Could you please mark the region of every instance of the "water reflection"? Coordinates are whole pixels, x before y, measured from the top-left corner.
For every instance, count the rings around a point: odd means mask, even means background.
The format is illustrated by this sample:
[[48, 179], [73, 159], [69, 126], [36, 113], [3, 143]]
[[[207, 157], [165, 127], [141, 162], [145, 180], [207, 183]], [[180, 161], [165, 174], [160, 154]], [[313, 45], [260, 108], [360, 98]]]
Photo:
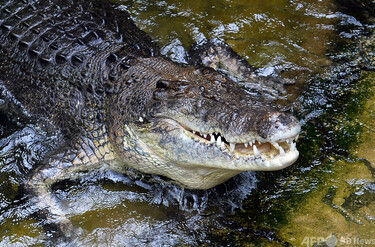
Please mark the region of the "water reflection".
[[229, 43], [231, 47], [257, 67], [271, 67], [280, 66], [280, 69], [289, 68], [295, 66], [300, 75], [302, 67], [308, 71], [315, 70], [320, 71], [319, 64], [315, 64], [317, 59], [326, 60], [325, 54], [327, 50], [327, 45], [335, 34], [335, 24], [339, 21], [340, 17], [336, 15], [336, 9], [333, 1], [321, 1], [317, 3], [313, 1], [254, 1], [210, 1], [188, 2], [166, 1], [118, 1], [124, 4], [124, 8], [130, 12], [140, 27], [148, 32], [162, 47], [167, 55], [174, 52], [168, 47], [176, 48], [170, 44], [178, 42], [179, 46], [188, 49], [192, 43], [200, 43], [212, 38], [220, 38]]
[[247, 196], [255, 185], [256, 179], [252, 173], [245, 173], [224, 186], [213, 190], [201, 192], [184, 190], [176, 186], [142, 182], [138, 180], [134, 182], [116, 174], [111, 173], [100, 176], [107, 179], [99, 179], [100, 184], [94, 183], [99, 177], [95, 175], [91, 178], [84, 178], [87, 183], [81, 182], [75, 186], [69, 186], [69, 190], [57, 191], [58, 197], [64, 200], [65, 210], [73, 215], [72, 219], [74, 223], [82, 227], [86, 233], [83, 238], [78, 240], [78, 243], [102, 244], [107, 243], [129, 246], [137, 246], [147, 244], [154, 246], [169, 245], [198, 244], [202, 240], [206, 238], [207, 230], [214, 226], [220, 227], [218, 219], [225, 216], [240, 205], [242, 200]]
[[[85, 246], [100, 245], [114, 245], [139, 246], [147, 243], [154, 246], [197, 243], [200, 239], [205, 239], [207, 233], [204, 229], [219, 225], [217, 219], [229, 214], [241, 205], [243, 199], [247, 197], [255, 187], [256, 181], [254, 173], [246, 172], [227, 183], [214, 189], [206, 191], [193, 191], [185, 190], [175, 185], [162, 182], [154, 182], [161, 179], [156, 176], [143, 176], [135, 179], [111, 172], [94, 171], [85, 175], [79, 181], [66, 181], [53, 186], [55, 196], [60, 200], [63, 209], [82, 233], [80, 239], [74, 239], [74, 244]], [[18, 186], [23, 181], [34, 164], [48, 151], [55, 146], [58, 140], [57, 136], [48, 136], [46, 132], [34, 125], [29, 125], [0, 140], [0, 151], [2, 174], [2, 188], [0, 210], [0, 230], [2, 234], [0, 245], [24, 245], [44, 243], [43, 221], [37, 218], [37, 209], [31, 205], [26, 195], [21, 193]]]

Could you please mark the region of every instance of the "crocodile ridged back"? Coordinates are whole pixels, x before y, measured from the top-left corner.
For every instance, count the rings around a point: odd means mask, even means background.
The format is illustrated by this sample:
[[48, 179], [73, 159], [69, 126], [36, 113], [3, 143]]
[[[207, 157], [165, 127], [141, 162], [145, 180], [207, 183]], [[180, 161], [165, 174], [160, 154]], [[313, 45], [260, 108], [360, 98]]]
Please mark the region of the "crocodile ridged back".
[[105, 110], [104, 103], [106, 99], [106, 95], [115, 93], [121, 86], [121, 76], [127, 69], [134, 58], [158, 55], [158, 48], [144, 32], [138, 29], [125, 12], [115, 9], [108, 1], [102, 0], [87, 1], [83, 0], [38, 0], [0, 1], [0, 80], [4, 81], [5, 85], [30, 112], [38, 117], [49, 118], [66, 132], [79, 131], [82, 121], [96, 119], [102, 121], [105, 117]]

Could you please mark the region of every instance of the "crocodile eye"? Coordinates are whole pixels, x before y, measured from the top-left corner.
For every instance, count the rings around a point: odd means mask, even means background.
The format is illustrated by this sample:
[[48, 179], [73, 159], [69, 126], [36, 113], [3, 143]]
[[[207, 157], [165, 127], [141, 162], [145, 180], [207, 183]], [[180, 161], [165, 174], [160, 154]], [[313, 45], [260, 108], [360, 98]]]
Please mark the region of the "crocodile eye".
[[185, 95], [191, 96], [192, 91], [193, 91], [190, 86], [188, 86], [185, 82], [177, 81], [160, 80], [156, 82], [156, 87], [153, 94], [153, 98], [155, 99], [162, 100], [160, 99], [179, 97]]
[[157, 80], [156, 87], [157, 88], [161, 89], [161, 88], [165, 89], [169, 88], [170, 82], [168, 81], [163, 80], [159, 80], [158, 82]]

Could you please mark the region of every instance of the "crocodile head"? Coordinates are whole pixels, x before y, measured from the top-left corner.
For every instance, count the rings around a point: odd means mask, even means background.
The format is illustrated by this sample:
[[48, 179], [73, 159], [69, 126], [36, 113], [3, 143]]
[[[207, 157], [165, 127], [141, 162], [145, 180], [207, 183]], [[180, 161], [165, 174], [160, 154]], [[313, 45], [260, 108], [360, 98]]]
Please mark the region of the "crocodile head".
[[[117, 134], [115, 134], [117, 150], [130, 166], [147, 173], [164, 175], [190, 188], [206, 189], [216, 185], [243, 171], [257, 171], [276, 170], [284, 168], [295, 162], [299, 155], [295, 142], [300, 131], [300, 125], [296, 118], [289, 114], [276, 111], [240, 88], [232, 80], [209, 68], [181, 67], [164, 60], [165, 64], [157, 71], [150, 71], [149, 67], [143, 65], [135, 66], [128, 73], [139, 73], [144, 75], [132, 89], [124, 90], [116, 101], [114, 111], [117, 118]], [[149, 73], [158, 76], [146, 76]], [[153, 61], [143, 62], [144, 65]]]

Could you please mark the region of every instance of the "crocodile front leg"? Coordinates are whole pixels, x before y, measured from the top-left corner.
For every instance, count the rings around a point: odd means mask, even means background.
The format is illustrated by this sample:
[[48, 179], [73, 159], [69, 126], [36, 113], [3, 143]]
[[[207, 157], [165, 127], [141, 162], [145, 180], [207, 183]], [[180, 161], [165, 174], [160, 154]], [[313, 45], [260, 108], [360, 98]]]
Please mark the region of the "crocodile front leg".
[[2, 80], [0, 80], [0, 112], [5, 112], [9, 119], [17, 119], [21, 121], [27, 122], [31, 117], [30, 113], [25, 109], [25, 108], [8, 89], [7, 89]]
[[295, 84], [293, 80], [278, 77], [268, 76], [263, 76], [259, 74], [258, 69], [250, 64], [233, 50], [229, 45], [214, 38], [202, 46], [196, 47], [191, 53], [192, 62], [212, 68], [225, 74], [236, 81], [243, 84], [247, 87], [261, 92], [264, 91], [273, 95], [286, 94], [285, 85]]
[[109, 141], [107, 135], [105, 135], [93, 140], [86, 137], [79, 138], [75, 145], [65, 151], [56, 153], [43, 161], [44, 165], [35, 171], [32, 176], [25, 184], [25, 188], [32, 195], [31, 200], [41, 213], [41, 216], [46, 220], [45, 225], [52, 230], [52, 236], [59, 236], [59, 240], [67, 240], [73, 237], [76, 233], [75, 229], [65, 213], [62, 209], [59, 201], [53, 194], [51, 189], [52, 185], [60, 181], [77, 179], [83, 175], [83, 172], [90, 171], [94, 169], [110, 169], [110, 164], [115, 162], [116, 159], [113, 152]]

